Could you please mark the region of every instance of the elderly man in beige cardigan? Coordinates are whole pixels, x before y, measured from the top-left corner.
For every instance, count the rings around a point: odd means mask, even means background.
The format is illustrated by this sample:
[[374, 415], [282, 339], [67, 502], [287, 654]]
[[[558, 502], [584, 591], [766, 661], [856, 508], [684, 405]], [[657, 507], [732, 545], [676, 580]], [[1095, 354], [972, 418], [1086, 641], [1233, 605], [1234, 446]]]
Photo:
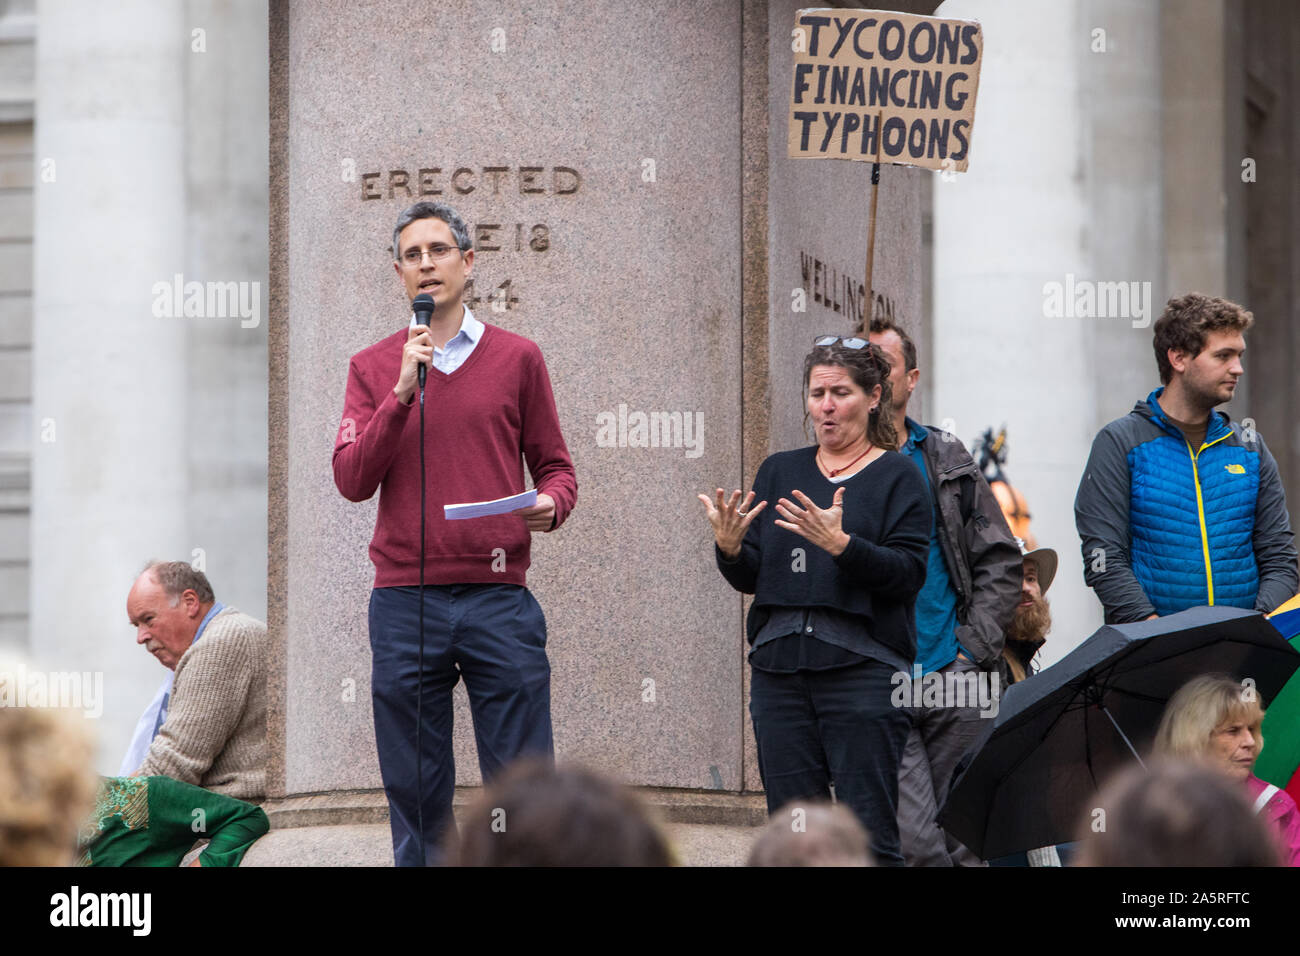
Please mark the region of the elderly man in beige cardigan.
[[174, 673], [141, 719], [125, 763], [132, 765], [143, 752], [143, 761], [123, 774], [163, 775], [245, 801], [258, 802], [265, 798], [266, 760], [266, 624], [218, 602], [205, 574], [185, 562], [151, 562], [137, 578], [127, 597], [127, 615], [137, 631], [137, 641]]

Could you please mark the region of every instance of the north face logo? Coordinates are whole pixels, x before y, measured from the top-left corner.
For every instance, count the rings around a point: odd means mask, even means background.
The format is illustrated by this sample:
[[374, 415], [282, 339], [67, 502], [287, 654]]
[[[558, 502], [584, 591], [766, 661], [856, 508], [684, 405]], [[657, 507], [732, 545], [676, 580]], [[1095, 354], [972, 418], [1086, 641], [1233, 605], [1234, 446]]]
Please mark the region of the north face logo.
[[1245, 468], [1239, 464], [1229, 464], [1224, 467], [1230, 474], [1245, 474]]

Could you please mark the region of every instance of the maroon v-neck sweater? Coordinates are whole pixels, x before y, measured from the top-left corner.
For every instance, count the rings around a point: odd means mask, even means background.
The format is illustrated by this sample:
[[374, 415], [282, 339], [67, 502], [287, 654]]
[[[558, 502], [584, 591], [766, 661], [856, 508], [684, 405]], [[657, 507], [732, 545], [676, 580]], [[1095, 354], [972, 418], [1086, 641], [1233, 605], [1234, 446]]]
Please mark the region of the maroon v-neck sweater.
[[[523, 518], [510, 514], [447, 522], [443, 505], [501, 498], [525, 491], [522, 452], [539, 493], [551, 495], [556, 505], [554, 528], [562, 523], [575, 504], [577, 491], [573, 466], [561, 430], [545, 363], [535, 342], [488, 324], [469, 358], [450, 375], [431, 367], [425, 393], [426, 502], [427, 548], [425, 580], [428, 584], [487, 583], [523, 584], [530, 561], [530, 533]], [[419, 584], [419, 396], [404, 407], [393, 393], [408, 332], [405, 328], [352, 357], [341, 425], [332, 458], [337, 489], [351, 501], [364, 501], [380, 490], [379, 511], [369, 553], [376, 569], [374, 587], [406, 586]]]

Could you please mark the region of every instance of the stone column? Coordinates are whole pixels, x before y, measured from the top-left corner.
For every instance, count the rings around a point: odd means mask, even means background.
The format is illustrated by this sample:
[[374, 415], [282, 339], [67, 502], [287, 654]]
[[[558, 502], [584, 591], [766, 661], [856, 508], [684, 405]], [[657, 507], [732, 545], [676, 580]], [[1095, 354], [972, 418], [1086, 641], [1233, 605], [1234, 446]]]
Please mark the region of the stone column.
[[[1056, 549], [1062, 565], [1049, 594], [1057, 624], [1042, 655], [1045, 664], [1058, 659], [1101, 624], [1101, 607], [1085, 584], [1072, 504], [1093, 437], [1102, 424], [1127, 412], [1158, 381], [1151, 358], [1149, 325], [1162, 303], [1159, 7], [1083, 0], [1053, 4], [949, 2], [939, 8], [939, 15], [978, 18], [984, 26], [985, 52], [969, 171], [952, 182], [934, 182], [934, 346], [922, 369], [933, 369], [934, 420], [951, 418], [961, 439], [971, 445], [984, 428], [1009, 425], [1009, 477], [1028, 499], [1038, 544]], [[1071, 308], [1055, 314], [1048, 295], [1068, 296], [1083, 283], [1125, 283], [1127, 308], [1095, 307], [1085, 316]]]
[[0, 8], [0, 645], [26, 650], [29, 638], [29, 550], [31, 463], [34, 434], [31, 425], [32, 265], [35, 85], [35, 13], [33, 0], [9, 3]]
[[34, 321], [32, 411], [34, 438], [31, 533], [31, 649], [52, 668], [104, 673], [99, 769], [114, 771], [149, 692], [164, 676], [154, 659], [135, 647], [126, 621], [125, 596], [144, 558], [187, 555], [185, 434], [190, 427], [184, 319], [154, 315], [155, 285], [184, 270], [184, 61], [189, 47], [180, 5], [137, 0], [110, 5], [44, 0], [38, 5]]
[[[349, 356], [403, 326], [410, 312], [388, 254], [395, 216], [422, 194], [453, 203], [474, 226], [477, 247], [471, 308], [482, 320], [532, 338], [543, 350], [579, 485], [578, 508], [556, 535], [535, 535], [528, 581], [548, 617], [555, 741], [561, 759], [584, 762], [698, 808], [743, 789], [740, 601], [713, 568], [709, 530], [695, 493], [741, 480], [740, 7], [697, 7], [683, 20], [663, 4], [553, 4], [523, 12], [512, 4], [440, 4], [436, 19], [413, 21], [402, 5], [276, 4], [272, 16], [271, 628], [279, 649], [274, 669], [272, 811], [277, 823], [361, 822], [384, 819], [371, 716], [366, 608], [374, 573], [367, 554], [376, 504], [349, 504], [334, 487], [329, 457], [340, 422]], [[675, 416], [686, 427], [669, 447], [637, 447], [635, 440], [599, 438], [601, 422], [651, 414]], [[460, 784], [479, 782], [468, 706], [457, 689], [455, 754]], [[337, 832], [274, 833], [284, 853], [329, 859]], [[349, 859], [390, 857], [387, 826], [376, 826], [346, 852]], [[411, 49], [457, 51], [413, 61]]]
[[205, 48], [186, 57], [186, 215], [184, 272], [188, 278], [238, 288], [241, 308], [187, 322], [188, 387], [196, 426], [188, 435], [188, 536], [181, 557], [189, 560], [198, 548], [219, 598], [264, 621], [266, 613], [267, 297], [267, 192], [268, 28], [266, 6], [262, 0], [187, 0], [186, 36], [202, 28]]
[[[1164, 179], [1165, 278], [1169, 296], [1195, 292], [1224, 297], [1252, 308], [1247, 299], [1247, 187], [1242, 178], [1246, 136], [1246, 66], [1256, 54], [1242, 42], [1242, 19], [1247, 5], [1257, 13], [1262, 6], [1226, 3], [1222, 0], [1192, 0], [1186, 3], [1162, 5], [1160, 22], [1164, 39], [1161, 86], [1164, 103], [1162, 134], [1167, 173]], [[1289, 424], [1277, 421], [1268, 406], [1275, 389], [1261, 388], [1259, 337], [1247, 337], [1250, 350], [1244, 375], [1232, 401], [1224, 409], [1236, 420], [1252, 418], [1270, 445]], [[1278, 32], [1285, 32], [1285, 18], [1277, 17]]]

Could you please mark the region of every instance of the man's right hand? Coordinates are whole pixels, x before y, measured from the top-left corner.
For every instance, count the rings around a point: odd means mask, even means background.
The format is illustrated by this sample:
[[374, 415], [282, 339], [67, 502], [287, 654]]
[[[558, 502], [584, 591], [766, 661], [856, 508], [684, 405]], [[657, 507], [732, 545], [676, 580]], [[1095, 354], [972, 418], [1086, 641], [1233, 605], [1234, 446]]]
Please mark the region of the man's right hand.
[[411, 403], [418, 387], [418, 368], [421, 363], [431, 368], [433, 353], [433, 345], [429, 328], [423, 324], [408, 328], [408, 339], [403, 348], [402, 360], [398, 381], [394, 388], [394, 392], [399, 402], [406, 405]]

